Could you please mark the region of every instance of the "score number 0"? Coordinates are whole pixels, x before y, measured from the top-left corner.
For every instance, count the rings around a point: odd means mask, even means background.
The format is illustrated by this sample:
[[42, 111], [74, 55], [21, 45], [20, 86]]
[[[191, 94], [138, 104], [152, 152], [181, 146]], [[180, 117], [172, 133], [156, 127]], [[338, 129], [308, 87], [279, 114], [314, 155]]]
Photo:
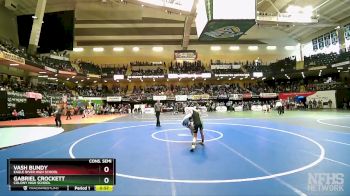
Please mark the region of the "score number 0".
[[[105, 166], [103, 170], [106, 174], [107, 173], [109, 172], [109, 167], [107, 166]], [[107, 184], [109, 183], [109, 178], [107, 177], [104, 178], [104, 183]]]

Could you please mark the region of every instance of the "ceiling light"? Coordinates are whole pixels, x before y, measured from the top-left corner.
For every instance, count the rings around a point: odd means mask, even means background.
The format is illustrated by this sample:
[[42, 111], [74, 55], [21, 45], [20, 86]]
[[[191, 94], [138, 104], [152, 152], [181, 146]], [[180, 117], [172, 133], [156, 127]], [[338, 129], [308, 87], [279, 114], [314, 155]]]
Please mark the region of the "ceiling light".
[[42, 74], [46, 74], [46, 72], [44, 71], [42, 71], [38, 73]]
[[219, 46], [211, 46], [211, 50], [214, 51], [220, 51], [221, 49], [221, 47]]
[[94, 82], [95, 83], [97, 83], [96, 79]]
[[58, 74], [55, 74], [55, 76], [58, 76]]
[[295, 50], [295, 46], [285, 46], [285, 49], [288, 50]]
[[40, 75], [37, 77], [42, 78], [48, 78], [48, 75]]
[[275, 46], [267, 46], [266, 49], [269, 50], [276, 50], [278, 48]]
[[141, 49], [138, 47], [134, 47], [131, 49], [135, 52], [137, 52]]
[[156, 52], [162, 52], [163, 51], [163, 47], [153, 47], [152, 50]]
[[33, 19], [37, 19], [38, 17], [34, 15], [32, 17]]
[[82, 83], [84, 80], [81, 80]]
[[96, 52], [103, 52], [104, 50], [104, 48], [100, 47], [96, 47], [98, 48], [93, 48], [93, 51]]
[[69, 78], [65, 79], [68, 81], [71, 79]]
[[124, 48], [122, 47], [115, 47], [114, 46], [113, 51], [120, 52], [124, 51]]
[[20, 64], [15, 63], [11, 63], [10, 66], [18, 66]]
[[84, 48], [73, 48], [73, 51], [76, 52], [80, 52], [84, 51]]
[[78, 81], [74, 82], [77, 84], [78, 84]]
[[248, 46], [248, 50], [254, 51], [258, 50], [258, 46]]
[[105, 83], [108, 83], [106, 82], [108, 81], [104, 80]]
[[75, 78], [75, 76], [72, 76], [72, 78]]
[[231, 46], [230, 45], [229, 50], [234, 51], [240, 50], [240, 47], [238, 46]]

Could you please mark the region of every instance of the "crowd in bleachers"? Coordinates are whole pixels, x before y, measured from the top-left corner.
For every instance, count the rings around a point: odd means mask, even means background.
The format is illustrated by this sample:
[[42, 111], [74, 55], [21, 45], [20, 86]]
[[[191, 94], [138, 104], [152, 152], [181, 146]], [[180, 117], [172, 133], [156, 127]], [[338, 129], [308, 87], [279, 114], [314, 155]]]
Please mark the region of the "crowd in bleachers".
[[59, 60], [47, 57], [41, 56], [33, 56], [26, 53], [26, 49], [22, 47], [18, 47], [14, 46], [14, 44], [9, 41], [5, 40], [0, 40], [0, 49], [1, 51], [5, 51], [16, 55], [25, 59], [26, 60], [26, 64], [43, 66], [47, 66], [58, 70], [71, 71], [69, 72], [75, 71], [70, 62], [69, 61]]
[[95, 74], [100, 75], [101, 73], [101, 68], [100, 66], [95, 64], [92, 62], [86, 62], [78, 59], [78, 60], [75, 61], [76, 65], [77, 63], [80, 69], [85, 74]]
[[115, 75], [113, 74], [120, 75], [125, 75], [127, 71], [128, 67], [124, 65], [123, 66], [117, 65], [99, 65], [103, 67], [101, 69], [102, 75]]
[[193, 62], [183, 61], [182, 63], [178, 62], [171, 62], [170, 66], [169, 67], [169, 73], [173, 73], [178, 74], [182, 73], [183, 74], [195, 74], [202, 73], [206, 72], [206, 70], [204, 66], [201, 61], [197, 61]]
[[161, 65], [165, 66], [167, 64], [164, 62], [149, 62], [145, 61], [147, 62], [135, 61], [134, 62], [130, 62], [130, 65], [133, 66], [161, 66]]
[[269, 67], [273, 73], [289, 72], [295, 70], [296, 68], [296, 58], [295, 56], [291, 56], [281, 60], [279, 60], [275, 62], [270, 64]]
[[328, 66], [337, 63], [346, 61], [350, 61], [350, 51], [346, 52], [344, 52], [339, 54], [335, 53], [326, 54], [322, 53], [316, 54], [309, 57], [304, 56], [304, 63], [306, 68], [316, 66]]
[[134, 69], [132, 70], [132, 74], [130, 75], [135, 76], [154, 76], [163, 75], [165, 74], [164, 69], [160, 68], [152, 69], [145, 69], [139, 68], [141, 69]]
[[38, 92], [42, 94], [48, 95], [59, 94], [71, 94], [71, 90], [66, 86], [62, 84], [56, 83], [39, 83], [35, 85], [32, 84], [25, 81], [9, 80], [0, 80], [0, 89], [8, 91], [25, 92]]
[[41, 64], [45, 66], [46, 66], [59, 70], [67, 71], [71, 72], [75, 72], [75, 70], [71, 64], [71, 62], [69, 61], [60, 60], [47, 57], [41, 57]]

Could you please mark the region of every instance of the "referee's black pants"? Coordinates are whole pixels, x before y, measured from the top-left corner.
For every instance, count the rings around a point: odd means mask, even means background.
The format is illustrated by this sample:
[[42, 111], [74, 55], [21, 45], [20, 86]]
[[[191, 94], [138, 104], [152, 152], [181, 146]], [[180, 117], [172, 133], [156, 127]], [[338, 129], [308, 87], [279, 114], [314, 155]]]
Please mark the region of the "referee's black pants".
[[160, 118], [159, 120], [160, 115], [160, 111], [156, 111], [156, 116], [157, 120], [156, 125], [158, 127], [160, 127]]
[[61, 127], [62, 125], [61, 118], [60, 114], [59, 116], [56, 116], [55, 119], [56, 127]]

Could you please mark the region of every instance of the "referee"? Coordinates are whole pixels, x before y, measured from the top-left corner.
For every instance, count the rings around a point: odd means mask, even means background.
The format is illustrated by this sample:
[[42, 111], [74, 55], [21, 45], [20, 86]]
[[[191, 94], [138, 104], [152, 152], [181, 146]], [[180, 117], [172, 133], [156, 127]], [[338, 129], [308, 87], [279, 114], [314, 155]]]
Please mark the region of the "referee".
[[162, 109], [162, 107], [160, 102], [159, 100], [155, 103], [154, 107], [156, 115], [157, 120], [156, 125], [156, 127], [160, 127], [161, 126], [160, 123], [160, 113]]

